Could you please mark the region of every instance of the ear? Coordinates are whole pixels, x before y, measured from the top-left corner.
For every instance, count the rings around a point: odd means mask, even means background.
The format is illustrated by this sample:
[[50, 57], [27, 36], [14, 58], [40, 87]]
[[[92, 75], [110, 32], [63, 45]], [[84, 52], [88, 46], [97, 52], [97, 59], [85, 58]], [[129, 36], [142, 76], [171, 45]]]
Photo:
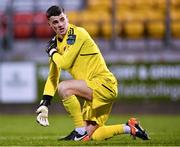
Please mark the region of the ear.
[[51, 29], [53, 29], [52, 25], [50, 21], [48, 21], [48, 24]]
[[51, 26], [49, 20], [48, 21], [48, 25]]

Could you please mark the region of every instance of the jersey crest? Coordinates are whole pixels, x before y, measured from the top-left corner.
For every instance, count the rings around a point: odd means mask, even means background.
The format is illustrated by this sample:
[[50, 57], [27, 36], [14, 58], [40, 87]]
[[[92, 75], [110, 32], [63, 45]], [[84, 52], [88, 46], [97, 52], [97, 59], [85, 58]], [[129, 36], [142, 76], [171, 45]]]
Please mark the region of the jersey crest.
[[74, 30], [75, 29], [71, 28], [70, 29], [68, 32], [67, 44], [70, 45], [74, 44], [76, 39], [76, 35], [74, 34]]

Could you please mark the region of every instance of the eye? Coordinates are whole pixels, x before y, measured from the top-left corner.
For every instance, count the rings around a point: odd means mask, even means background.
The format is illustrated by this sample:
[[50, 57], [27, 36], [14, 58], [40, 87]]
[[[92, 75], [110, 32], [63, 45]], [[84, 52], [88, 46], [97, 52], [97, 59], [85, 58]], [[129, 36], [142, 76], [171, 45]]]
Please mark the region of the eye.
[[54, 23], [52, 24], [57, 24], [59, 22], [56, 20], [52, 22]]
[[65, 18], [63, 17], [59, 19], [61, 20], [59, 21], [64, 22]]

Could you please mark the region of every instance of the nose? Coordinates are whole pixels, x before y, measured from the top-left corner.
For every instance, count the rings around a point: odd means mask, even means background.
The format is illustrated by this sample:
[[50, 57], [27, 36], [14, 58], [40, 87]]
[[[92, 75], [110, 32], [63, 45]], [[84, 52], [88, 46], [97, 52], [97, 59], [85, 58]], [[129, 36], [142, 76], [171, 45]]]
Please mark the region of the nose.
[[61, 22], [59, 22], [58, 25], [58, 27], [62, 27], [63, 23]]

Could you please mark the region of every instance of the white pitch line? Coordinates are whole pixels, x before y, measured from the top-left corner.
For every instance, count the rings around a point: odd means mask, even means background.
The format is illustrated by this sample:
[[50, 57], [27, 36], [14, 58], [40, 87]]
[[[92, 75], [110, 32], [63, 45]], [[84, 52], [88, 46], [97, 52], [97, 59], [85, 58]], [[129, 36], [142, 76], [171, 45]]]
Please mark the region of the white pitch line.
[[56, 138], [61, 138], [65, 136], [38, 136], [34, 137], [24, 136], [11, 136], [3, 137], [5, 136], [0, 136], [0, 140], [4, 140], [9, 139], [7, 140], [12, 140], [16, 139], [21, 138], [21, 139], [26, 138], [29, 140], [30, 139], [36, 140], [43, 139]]

